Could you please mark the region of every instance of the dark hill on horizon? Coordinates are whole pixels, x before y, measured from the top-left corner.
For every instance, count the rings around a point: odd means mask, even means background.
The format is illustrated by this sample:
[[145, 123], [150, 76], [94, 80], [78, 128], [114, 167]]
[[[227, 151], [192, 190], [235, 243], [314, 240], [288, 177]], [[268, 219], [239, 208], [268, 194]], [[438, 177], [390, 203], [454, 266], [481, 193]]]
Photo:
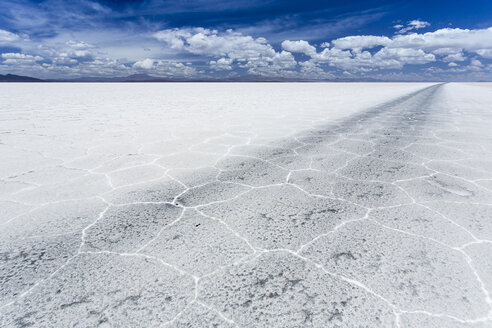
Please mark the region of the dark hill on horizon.
[[409, 81], [387, 81], [370, 78], [356, 78], [352, 79], [348, 78], [338, 78], [321, 80], [311, 79], [302, 79], [275, 77], [271, 77], [252, 75], [246, 75], [234, 77], [214, 79], [186, 78], [169, 78], [157, 77], [145, 74], [135, 74], [123, 77], [83, 77], [71, 79], [40, 79], [32, 77], [10, 74], [0, 75], [0, 82], [61, 82], [72, 83], [83, 82], [99, 82], [103, 83], [108, 82], [176, 82], [411, 82]]
[[44, 80], [39, 79], [31, 77], [11, 74], [1, 75], [0, 73], [0, 82], [44, 82]]

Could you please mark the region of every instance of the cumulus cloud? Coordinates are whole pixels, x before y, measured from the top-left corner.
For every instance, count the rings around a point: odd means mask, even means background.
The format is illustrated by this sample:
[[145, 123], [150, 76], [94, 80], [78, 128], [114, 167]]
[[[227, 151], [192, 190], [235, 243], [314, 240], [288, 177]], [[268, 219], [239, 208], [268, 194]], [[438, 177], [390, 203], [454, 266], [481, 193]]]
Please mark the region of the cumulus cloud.
[[470, 61], [470, 65], [476, 67], [482, 67], [483, 65], [481, 61], [477, 59], [473, 59]]
[[185, 77], [192, 76], [196, 74], [196, 69], [189, 65], [178, 62], [150, 59], [152, 58], [147, 58], [136, 62], [131, 66], [138, 72], [152, 73], [156, 74], [160, 76], [176, 76]]
[[421, 34], [413, 33], [405, 35], [400, 35], [396, 36], [392, 39], [391, 46], [396, 47], [409, 47], [435, 51], [439, 49], [462, 49], [475, 52], [480, 49], [488, 47], [488, 48], [492, 48], [492, 28], [471, 30], [467, 29], [453, 28], [446, 28]]
[[[131, 60], [120, 54], [121, 58], [109, 58], [108, 51], [97, 44], [68, 36], [40, 44], [29, 41], [22, 35], [0, 30], [0, 43], [12, 40], [23, 50], [0, 54], [0, 67], [4, 71], [23, 70], [48, 75], [65, 74], [75, 76], [125, 75], [142, 72], [159, 76], [204, 77], [216, 74], [248, 74], [315, 79], [344, 75], [351, 76], [358, 74], [394, 74], [387, 70], [399, 70], [408, 65], [413, 65], [412, 70], [424, 72], [484, 72], [489, 70], [492, 57], [492, 29], [472, 29], [446, 28], [424, 33], [417, 31], [430, 25], [425, 21], [415, 20], [397, 29], [407, 31], [390, 36], [374, 35], [354, 35], [321, 42], [317, 45], [304, 40], [286, 40], [272, 45], [267, 39], [233, 31], [201, 28], [175, 28], [154, 32], [150, 47], [155, 50], [143, 52], [132, 52]], [[438, 61], [440, 65], [432, 65]]]
[[393, 60], [398, 61], [401, 65], [406, 64], [423, 64], [435, 61], [435, 54], [427, 53], [421, 49], [405, 48], [389, 48], [387, 47], [380, 50], [373, 56], [376, 61], [380, 61]]
[[134, 68], [140, 69], [144, 69], [148, 70], [153, 68], [155, 63], [156, 62], [152, 59], [146, 58], [146, 59], [139, 61], [135, 62], [133, 65]]
[[39, 56], [34, 56], [21, 53], [1, 53], [1, 58], [5, 60], [1, 63], [7, 65], [24, 65], [34, 63], [43, 60], [43, 58]]
[[265, 74], [280, 75], [284, 76], [290, 74], [284, 70], [296, 67], [297, 63], [291, 53], [286, 51], [277, 52], [268, 42], [265, 38], [261, 37], [257, 38], [229, 30], [222, 32], [216, 30], [201, 28], [185, 28], [179, 29], [175, 28], [155, 32], [154, 36], [157, 40], [165, 42], [171, 49], [188, 52], [197, 55], [201, 55], [218, 59], [210, 61], [210, 67], [215, 70], [228, 70], [234, 62], [238, 67], [247, 69], [250, 74]]
[[[349, 72], [367, 72], [385, 69], [400, 69], [406, 65], [423, 65], [439, 61], [450, 63], [463, 62], [467, 60], [470, 54], [492, 59], [492, 28], [471, 30], [455, 28], [447, 28], [425, 33], [416, 33], [415, 31], [431, 25], [427, 22], [413, 19], [405, 26], [395, 26], [400, 32], [393, 37], [369, 35], [357, 35], [344, 37], [321, 43], [318, 48], [304, 40], [284, 40], [281, 44], [281, 52], [277, 51], [263, 38], [256, 38], [229, 30], [222, 32], [217, 30], [200, 28], [169, 29], [155, 33], [154, 37], [164, 42], [172, 49], [213, 58], [208, 62], [211, 69], [216, 71], [223, 70], [230, 71], [236, 68], [245, 68], [252, 74], [267, 74], [291, 76], [296, 69], [298, 74], [311, 74], [323, 77], [323, 65]], [[308, 60], [297, 62], [294, 55], [301, 54], [308, 56]], [[477, 65], [468, 65], [475, 67], [484, 67]]]
[[216, 30], [200, 28], [184, 28], [182, 29], [173, 29], [163, 30], [155, 33], [154, 36], [158, 40], [166, 42], [172, 49], [183, 50], [195, 54], [214, 56], [226, 56], [233, 59], [238, 60], [254, 57], [270, 57], [275, 54], [275, 50], [267, 42], [265, 38], [254, 38], [251, 36], [246, 36], [228, 29], [225, 33], [220, 33]]
[[19, 35], [13, 33], [2, 29], [0, 29], [0, 43], [8, 43], [16, 41], [20, 38]]
[[480, 56], [485, 58], [492, 59], [492, 47], [489, 49], [480, 49], [476, 50], [476, 53], [480, 55]]
[[449, 54], [443, 58], [443, 61], [448, 62], [464, 61], [468, 58], [464, 56], [463, 52], [458, 52]]
[[331, 42], [335, 47], [339, 49], [357, 49], [372, 48], [376, 46], [384, 46], [388, 45], [391, 41], [388, 37], [382, 36], [363, 35], [361, 36], [350, 36], [337, 39]]
[[[420, 65], [437, 61], [452, 62], [458, 62], [467, 60], [465, 52], [479, 55], [485, 58], [492, 58], [492, 28], [472, 30], [455, 28], [455, 29], [447, 28], [421, 34], [413, 33], [402, 35], [397, 35], [391, 38], [383, 36], [362, 35], [345, 37], [333, 40], [331, 48], [326, 48], [312, 56], [312, 61], [316, 63], [327, 63], [332, 66], [351, 71], [367, 71], [375, 68], [384, 69], [395, 69], [400, 68], [407, 64]], [[420, 23], [411, 24], [420, 28], [426, 24]]]
[[316, 48], [308, 43], [308, 42], [303, 40], [295, 41], [286, 40], [281, 43], [282, 50], [283, 49], [290, 52], [297, 53], [302, 53], [308, 55], [314, 55], [316, 52]]
[[221, 58], [216, 61], [210, 61], [209, 66], [214, 70], [219, 70], [217, 71], [224, 70], [232, 70], [232, 66], [231, 65], [233, 61], [231, 58], [223, 58], [225, 57]]

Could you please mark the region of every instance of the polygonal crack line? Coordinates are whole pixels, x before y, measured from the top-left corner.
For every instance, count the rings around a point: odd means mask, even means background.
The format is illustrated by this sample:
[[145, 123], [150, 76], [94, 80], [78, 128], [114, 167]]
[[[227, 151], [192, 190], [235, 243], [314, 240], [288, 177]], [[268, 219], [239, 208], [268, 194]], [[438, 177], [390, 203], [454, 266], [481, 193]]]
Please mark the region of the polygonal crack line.
[[216, 313], [224, 320], [229, 323], [233, 324], [237, 327], [239, 327], [239, 325], [233, 320], [225, 316], [224, 314], [213, 307], [207, 304], [202, 301], [196, 301], [196, 303]]
[[[92, 199], [97, 198], [108, 204], [111, 204], [101, 196], [105, 193], [100, 193], [102, 194], [98, 194], [86, 197], [76, 198], [70, 198], [56, 201], [52, 201], [40, 203], [32, 203], [16, 201], [15, 202], [22, 205], [36, 207], [36, 208], [40, 208], [45, 206], [58, 204], [66, 202], [84, 201]], [[12, 201], [14, 200], [6, 199], [6, 201]], [[21, 216], [27, 214], [27, 212], [20, 215]]]
[[327, 274], [338, 279], [340, 279], [356, 287], [363, 289], [367, 293], [372, 295], [378, 298], [388, 305], [392, 310], [395, 316], [403, 311], [393, 304], [388, 300], [382, 296], [372, 290], [364, 284], [354, 279], [348, 278], [342, 275], [332, 272], [328, 270], [322, 265], [318, 263], [295, 252], [290, 253], [307, 263], [310, 263]]
[[411, 199], [412, 203], [412, 204], [416, 204], [417, 202], [415, 198], [408, 193], [406, 189], [403, 188], [403, 187], [396, 183], [392, 182], [391, 184], [398, 188], [400, 190], [405, 193], [406, 196]]
[[[245, 241], [254, 253], [245, 256], [232, 264], [226, 265], [214, 271], [204, 275], [195, 280], [196, 286], [196, 292], [194, 300], [195, 302], [198, 296], [198, 285], [201, 279], [213, 275], [227, 267], [234, 266], [252, 261], [258, 258], [262, 254], [272, 252], [287, 252], [299, 258], [304, 261], [312, 264], [326, 273], [332, 276], [336, 277], [365, 290], [366, 292], [375, 296], [382, 300], [391, 307], [398, 321], [400, 315], [406, 313], [416, 313], [434, 317], [446, 317], [458, 322], [467, 323], [471, 323], [484, 321], [488, 319], [487, 317], [470, 320], [465, 320], [448, 314], [434, 313], [422, 310], [412, 311], [405, 310], [398, 307], [382, 296], [375, 292], [359, 281], [329, 271], [320, 264], [299, 254], [308, 245], [320, 238], [336, 231], [348, 223], [360, 221], [368, 219], [371, 209], [368, 209], [366, 213], [362, 218], [346, 221], [338, 225], [331, 231], [325, 234], [319, 235], [309, 242], [301, 246], [295, 251], [283, 248], [273, 249], [263, 249], [252, 246], [246, 238], [238, 234], [225, 223], [221, 220], [207, 215], [197, 210], [204, 216], [218, 221], [225, 225], [228, 229], [238, 237]], [[448, 248], [460, 252], [465, 255], [467, 262], [471, 264], [471, 260], [468, 255], [459, 249], [447, 245], [430, 238], [411, 233], [401, 230], [391, 228], [381, 224], [377, 221], [373, 220], [377, 224], [387, 229], [430, 240]], [[473, 272], [480, 284], [486, 297], [487, 304], [490, 304], [490, 297], [478, 275], [475, 270], [471, 267], [472, 272]], [[212, 307], [206, 306], [216, 312], [225, 320], [234, 324], [234, 322]], [[246, 261], [241, 260], [245, 258], [250, 258]]]
[[364, 156], [355, 154], [351, 154], [351, 155], [355, 155], [354, 158], [353, 158], [346, 160], [344, 164], [336, 169], [330, 172], [331, 173], [342, 176], [340, 173], [340, 171], [346, 168], [350, 165], [351, 162], [356, 162], [354, 161], [359, 160], [362, 158], [367, 158], [367, 156]]
[[388, 185], [392, 185], [396, 187], [406, 194], [412, 201], [412, 204], [416, 202], [414, 198], [403, 188], [397, 184], [399, 182], [410, 181], [433, 176], [431, 175], [427, 175], [415, 177], [404, 179], [395, 180], [391, 181], [387, 181], [374, 179], [368, 180], [370, 179], [358, 179], [346, 176], [337, 172], [334, 172], [335, 175], [341, 178], [355, 182], [370, 183], [376, 183]]
[[[473, 180], [475, 183], [485, 181], [490, 181], [492, 186], [492, 179], [476, 179], [478, 180]], [[485, 189], [489, 192], [492, 192], [492, 188], [491, 188], [484, 186], [481, 185], [480, 184], [481, 188]]]
[[360, 204], [351, 200], [340, 197], [322, 195], [310, 193], [302, 188], [302, 187], [294, 183], [288, 182], [289, 183], [284, 183], [280, 185], [289, 185], [294, 187], [304, 193], [309, 197], [314, 198], [326, 199], [331, 200], [336, 200], [341, 201], [366, 209], [370, 209], [370, 208], [362, 204]]
[[77, 254], [82, 252], [81, 251], [85, 244], [86, 235], [86, 231], [96, 224], [97, 222], [103, 218], [105, 214], [111, 207], [111, 205], [107, 205], [93, 222], [88, 225], [84, 228], [82, 229], [81, 234], [81, 243], [78, 249]]
[[470, 180], [460, 176], [453, 175], [446, 173], [438, 171], [437, 171], [439, 174], [452, 178], [464, 181], [469, 183], [472, 184], [479, 189], [488, 189], [474, 182], [474, 180]]
[[43, 158], [49, 160], [53, 160], [62, 162], [63, 165], [63, 160], [59, 158], [49, 157], [43, 154], [41, 151], [37, 150], [31, 149], [15, 146], [11, 144], [8, 144], [7, 146], [14, 149], [20, 150], [24, 152], [34, 153], [39, 155]]
[[461, 252], [465, 258], [469, 267], [472, 271], [476, 278], [481, 288], [481, 289], [485, 296], [485, 300], [489, 307], [489, 311], [488, 318], [492, 320], [492, 300], [490, 292], [486, 288], [485, 284], [476, 270], [473, 264], [472, 258], [465, 252], [467, 251], [458, 248], [457, 250]]
[[[489, 179], [476, 179], [474, 180], [468, 179], [458, 175], [455, 175], [443, 172], [433, 169], [428, 168], [424, 163], [425, 168], [426, 168], [435, 172], [435, 174], [439, 174], [452, 178], [462, 180], [471, 184], [472, 184], [479, 189], [484, 189], [491, 190], [487, 188], [476, 183], [476, 181], [485, 180], [491, 180]], [[475, 170], [480, 170], [474, 168], [470, 166], [463, 165], [458, 163], [458, 165]]]
[[163, 231], [170, 227], [171, 227], [180, 222], [186, 211], [186, 207], [180, 207], [182, 208], [181, 212], [177, 218], [169, 224], [165, 225], [160, 229], [159, 230], [156, 235], [136, 250], [134, 253], [140, 253], [148, 246], [154, 241], [158, 238], [159, 238]]
[[166, 177], [167, 177], [172, 180], [176, 182], [182, 186], [184, 188], [185, 188], [189, 189], [190, 187], [178, 179], [174, 177], [169, 174], [170, 169], [167, 169], [165, 173]]
[[135, 252], [131, 253], [117, 252], [105, 250], [99, 251], [82, 251], [77, 254], [73, 257], [84, 254], [108, 254], [121, 256], [132, 257], [139, 257], [144, 258], [155, 261], [163, 265], [176, 271], [181, 275], [185, 275], [191, 277], [189, 278], [195, 279], [194, 275], [174, 265], [164, 261], [163, 259], [157, 257], [142, 253], [137, 253]]
[[[467, 233], [468, 234], [476, 241], [480, 241], [482, 239], [477, 238], [472, 232], [467, 229], [450, 218], [439, 211], [430, 207], [425, 205], [425, 203], [419, 202], [416, 204], [440, 216], [451, 223]], [[464, 244], [463, 246], [460, 247], [464, 247]]]
[[354, 219], [344, 221], [337, 225], [332, 229], [329, 231], [325, 233], [318, 235], [308, 242], [299, 246], [295, 252], [295, 253], [300, 254], [303, 250], [306, 247], [310, 245], [315, 242], [321, 238], [336, 232], [339, 229], [345, 226], [346, 224], [366, 220], [369, 218], [370, 213], [372, 210], [371, 208], [367, 208], [365, 213], [362, 217]]
[[[71, 182], [80, 178], [88, 175], [99, 174], [104, 174], [102, 173], [92, 173], [91, 170], [87, 169], [79, 168], [73, 168], [67, 167], [61, 164], [56, 164], [58, 165], [51, 165], [44, 167], [40, 168], [40, 170], [44, 169], [61, 167], [68, 170], [86, 172], [84, 175], [77, 177], [66, 179], [62, 182]], [[20, 179], [10, 180], [1, 179], [1, 181], [12, 181], [19, 182], [37, 187], [45, 186], [43, 185], [45, 184], [34, 183], [36, 182], [30, 182], [23, 180]], [[16, 175], [5, 178], [8, 179], [16, 178], [20, 175], [22, 175], [26, 173], [29, 173], [29, 171], [26, 171], [19, 173]], [[21, 188], [20, 190], [10, 194], [10, 195], [14, 195], [22, 191], [22, 190], [30, 188], [31, 187]], [[32, 188], [30, 189], [34, 189], [36, 188]]]
[[[164, 178], [169, 177], [166, 170], [166, 172], [162, 173], [163, 174], [158, 177], [154, 178], [127, 184], [121, 185], [117, 187], [113, 187], [113, 189], [106, 192], [107, 193], [108, 193], [120, 188], [125, 188], [134, 186], [139, 184], [153, 182], [161, 180]], [[173, 179], [171, 178], [171, 180], [175, 180]]]
[[[269, 160], [254, 156], [250, 155], [237, 154], [233, 154], [227, 153], [229, 154], [225, 154], [222, 159], [224, 159], [226, 157], [241, 157], [253, 159], [269, 164], [276, 167], [277, 168], [283, 170], [287, 170], [281, 166], [277, 164], [272, 162]], [[218, 165], [220, 161], [218, 161], [215, 165], [214, 163], [214, 168], [224, 172], [227, 171], [235, 171], [233, 170], [225, 170], [217, 167], [216, 165]], [[273, 159], [282, 158], [280, 157], [276, 157]]]
[[[162, 168], [166, 170], [169, 170], [163, 166], [156, 163], [155, 162], [160, 158], [156, 158], [152, 160], [151, 161], [140, 164], [129, 166], [127, 166], [110, 171], [106, 172], [94, 172], [97, 168], [87, 170], [85, 170], [91, 174], [96, 175], [103, 175], [105, 176], [110, 187], [114, 189], [115, 188], [113, 184], [111, 179], [110, 174], [120, 172], [131, 169], [140, 167], [149, 166], [154, 166]], [[132, 184], [126, 184], [124, 185], [117, 186], [120, 187], [127, 186]], [[145, 180], [146, 183], [149, 180]], [[140, 183], [144, 181], [139, 181]], [[162, 178], [163, 176], [159, 177]], [[124, 156], [119, 156], [122, 157]]]
[[[17, 194], [26, 190], [32, 190], [42, 185], [40, 185], [35, 183], [22, 181], [18, 181], [21, 183], [23, 183], [27, 185], [27, 186], [20, 189], [16, 191], [12, 192], [5, 196], [12, 196]], [[0, 178], [0, 181], [3, 182], [13, 182], [10, 180], [8, 180], [8, 178]], [[3, 197], [2, 198], [3, 200]]]
[[37, 281], [30, 287], [21, 293], [17, 296], [11, 301], [0, 306], [0, 309], [4, 308], [18, 301], [26, 296], [30, 293], [38, 286], [42, 283], [49, 280], [65, 267], [74, 259], [79, 255], [78, 251], [76, 254], [67, 259], [67, 261], [58, 268], [55, 270], [45, 278], [40, 279]]
[[[9, 223], [21, 217], [29, 214], [41, 208], [46, 205], [34, 205], [34, 206], [25, 212], [22, 213], [17, 215], [2, 223], [0, 223], [0, 227], [5, 226]], [[19, 202], [16, 201], [15, 203], [19, 203], [17, 204], [28, 206], [32, 206]]]
[[247, 238], [241, 235], [229, 226], [226, 222], [219, 218], [214, 217], [206, 214], [199, 209], [200, 208], [195, 208], [196, 211], [202, 216], [218, 222], [225, 226], [227, 230], [228, 230], [232, 233], [238, 238], [244, 241], [253, 252], [254, 253], [256, 253], [257, 249], [251, 244]]
[[489, 292], [485, 287], [485, 285], [481, 279], [479, 275], [473, 266], [472, 258], [463, 250], [463, 246], [459, 247], [454, 247], [441, 242], [435, 239], [414, 233], [399, 229], [390, 227], [381, 223], [373, 218], [368, 219], [385, 229], [401, 233], [419, 238], [428, 240], [434, 243], [436, 243], [451, 250], [459, 252], [464, 258], [470, 270], [471, 270], [480, 286], [483, 293], [485, 297], [485, 301], [490, 309], [488, 314], [492, 315], [492, 300]]
[[[220, 204], [226, 202], [237, 199], [238, 198], [249, 192], [253, 189], [260, 188], [260, 187], [253, 188], [246, 185], [243, 185], [249, 187], [249, 189], [241, 192], [236, 195], [232, 197], [220, 200], [214, 201], [208, 202], [210, 203], [199, 204], [192, 206], [186, 206], [178, 202], [177, 199], [180, 195], [176, 196], [174, 200], [173, 201], [173, 205], [183, 207], [183, 208], [198, 209], [198, 208], [216, 204]], [[236, 183], [230, 182], [229, 184], [240, 184]], [[192, 187], [194, 188], [189, 188], [191, 189], [196, 188], [198, 187]], [[205, 184], [209, 184], [211, 182], [209, 182]]]
[[[425, 156], [421, 154], [417, 154], [414, 152], [410, 150], [406, 149], [412, 145], [417, 144], [415, 145], [424, 144], [426, 143], [418, 143], [412, 142], [412, 143], [402, 148], [401, 149], [417, 157], [424, 159], [424, 162], [433, 160], [435, 159], [431, 158]], [[467, 154], [463, 152], [467, 156], [456, 159], [451, 160], [453, 161], [457, 161], [462, 160], [472, 159], [476, 157], [477, 156]], [[443, 148], [446, 146], [438, 146]], [[455, 149], [450, 148], [453, 150]], [[450, 147], [445, 147], [448, 148]]]
[[167, 321], [162, 324], [164, 327], [168, 326], [174, 323], [175, 323], [175, 321], [181, 317], [184, 312], [189, 308], [189, 306], [196, 302], [197, 301], [193, 300], [191, 301], [185, 305], [183, 309], [176, 314], [171, 320]]

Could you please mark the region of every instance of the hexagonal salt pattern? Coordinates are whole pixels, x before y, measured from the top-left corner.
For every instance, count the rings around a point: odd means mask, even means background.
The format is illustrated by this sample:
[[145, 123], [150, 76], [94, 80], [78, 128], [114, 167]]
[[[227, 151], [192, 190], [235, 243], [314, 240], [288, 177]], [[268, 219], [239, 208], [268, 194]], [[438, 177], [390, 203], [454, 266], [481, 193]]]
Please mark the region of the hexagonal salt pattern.
[[226, 318], [220, 313], [198, 302], [194, 302], [194, 303], [187, 307], [174, 321], [170, 322], [169, 327], [176, 328], [199, 328], [203, 327], [226, 328], [230, 328], [238, 326], [232, 321]]
[[0, 322], [2, 326], [21, 326], [64, 327], [72, 326], [87, 327], [101, 326], [106, 327], [121, 326], [138, 327], [144, 322], [146, 327], [160, 327], [182, 311], [193, 294], [194, 283], [192, 278], [154, 260], [136, 256], [127, 256], [104, 254], [82, 254], [74, 258], [65, 265], [52, 277], [27, 296], [0, 310], [1, 317]]
[[191, 210], [187, 210], [178, 224], [172, 225], [163, 229], [157, 237], [144, 248], [140, 252], [144, 254], [148, 254], [164, 260], [175, 265], [180, 268], [197, 276], [199, 276], [213, 272], [219, 267], [229, 265], [251, 253], [252, 250], [246, 241], [238, 237], [220, 221], [201, 215], [197, 211]]
[[316, 266], [286, 252], [268, 252], [251, 261], [234, 267], [224, 269], [200, 282], [198, 299], [208, 304], [239, 325], [245, 327], [347, 327], [363, 325], [367, 327], [392, 327], [395, 319], [391, 307], [382, 300], [360, 288], [325, 272]]
[[[124, 105], [98, 111], [69, 109], [16, 111], [14, 105], [1, 110], [0, 177], [0, 321], [2, 327], [394, 327], [459, 327], [480, 328], [492, 326], [492, 174], [491, 96], [486, 85], [458, 84], [434, 85], [380, 84], [350, 85], [367, 98], [344, 96], [342, 108], [334, 107], [326, 92], [347, 86], [311, 84], [308, 90], [323, 90], [318, 107], [303, 106], [290, 107], [297, 89], [307, 88], [307, 84], [221, 85], [236, 90], [230, 94], [218, 93], [216, 85], [195, 85], [185, 93], [215, 94], [214, 102], [198, 104], [195, 100], [157, 106], [128, 111]], [[242, 110], [233, 105], [269, 88], [282, 93], [264, 95], [262, 102], [275, 104], [275, 110], [256, 104]], [[172, 87], [174, 92], [184, 85], [157, 86], [160, 94]], [[214, 106], [222, 98], [231, 100], [222, 106]], [[15, 97], [2, 97], [5, 102], [17, 101]], [[25, 125], [38, 119], [43, 123]], [[382, 98], [381, 87], [389, 94]], [[183, 107], [192, 114], [183, 115]]]
[[320, 264], [329, 271], [361, 282], [372, 290], [400, 308], [415, 311], [428, 311], [432, 313], [442, 313], [468, 319], [487, 315], [489, 308], [484, 301], [485, 295], [474, 275], [474, 271], [467, 265], [466, 260], [461, 252], [424, 238], [385, 228], [375, 223], [361, 222], [346, 225], [333, 234], [328, 234], [303, 249], [302, 255]]
[[429, 328], [440, 328], [444, 327], [449, 328], [489, 328], [492, 324], [492, 320], [469, 321], [461, 320], [457, 318], [449, 318], [441, 316], [430, 316], [423, 314], [402, 314], [399, 324], [401, 328], [420, 328], [424, 327]]
[[362, 208], [345, 201], [341, 201], [333, 199], [312, 197], [292, 185], [283, 185], [254, 189], [230, 201], [207, 206], [201, 209], [207, 215], [220, 219], [233, 229], [246, 238], [257, 248], [286, 248], [294, 250], [318, 235], [329, 231], [342, 222], [363, 217], [366, 211]]
[[94, 251], [106, 250], [117, 252], [130, 252], [135, 251], [156, 237], [159, 231], [179, 218], [183, 210], [177, 206], [166, 203], [160, 204], [151, 204], [134, 204], [112, 207], [107, 210], [101, 218], [84, 230], [84, 241], [83, 250]]
[[4, 239], [0, 242], [0, 281], [2, 287], [0, 291], [0, 301], [2, 305], [12, 301], [36, 285], [39, 281], [47, 278], [54, 273], [72, 257], [77, 253], [80, 243], [80, 236], [77, 234], [38, 238], [31, 238], [26, 240]]
[[425, 237], [450, 246], [458, 247], [474, 240], [473, 235], [466, 230], [447, 218], [421, 205], [415, 204], [372, 210], [369, 217], [386, 227], [404, 232]]

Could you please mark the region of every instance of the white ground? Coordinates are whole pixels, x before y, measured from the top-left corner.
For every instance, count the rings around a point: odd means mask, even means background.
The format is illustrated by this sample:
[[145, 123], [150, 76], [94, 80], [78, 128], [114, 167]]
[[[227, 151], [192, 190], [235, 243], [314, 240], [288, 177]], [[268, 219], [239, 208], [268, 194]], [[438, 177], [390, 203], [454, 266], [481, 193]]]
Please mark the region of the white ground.
[[0, 85], [0, 298], [0, 327], [121, 326], [226, 327], [489, 327], [492, 323], [492, 147], [492, 84], [272, 84], [4, 84]]

